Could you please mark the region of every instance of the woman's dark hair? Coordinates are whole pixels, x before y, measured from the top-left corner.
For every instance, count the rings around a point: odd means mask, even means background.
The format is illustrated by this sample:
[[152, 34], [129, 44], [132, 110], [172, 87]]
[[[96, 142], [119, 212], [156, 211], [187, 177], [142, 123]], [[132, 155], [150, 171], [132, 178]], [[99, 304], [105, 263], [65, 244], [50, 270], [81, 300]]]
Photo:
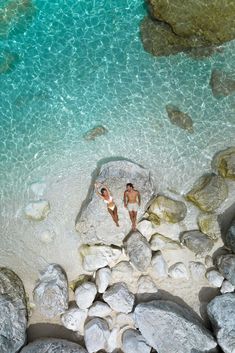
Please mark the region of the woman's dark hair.
[[102, 196], [104, 193], [104, 191], [107, 191], [106, 188], [102, 188], [101, 191]]
[[134, 188], [134, 185], [132, 183], [128, 183], [127, 182], [126, 187], [130, 186], [128, 187]]

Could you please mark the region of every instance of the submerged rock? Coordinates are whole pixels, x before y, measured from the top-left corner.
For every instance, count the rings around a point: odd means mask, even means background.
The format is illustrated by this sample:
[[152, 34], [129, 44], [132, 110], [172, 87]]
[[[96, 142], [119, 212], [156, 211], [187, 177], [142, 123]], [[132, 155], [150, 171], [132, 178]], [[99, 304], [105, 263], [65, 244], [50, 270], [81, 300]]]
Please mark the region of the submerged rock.
[[124, 207], [123, 202], [123, 196], [125, 189], [125, 185], [129, 182], [133, 183], [135, 188], [141, 193], [141, 206], [138, 212], [138, 217], [141, 217], [144, 213], [147, 202], [150, 200], [154, 191], [151, 174], [148, 170], [136, 164], [126, 160], [118, 160], [103, 164], [99, 171], [98, 177], [96, 178], [96, 182], [102, 186], [107, 185], [112, 193], [115, 202], [117, 206], [120, 223], [120, 227], [116, 226], [107, 210], [107, 206], [96, 194], [93, 188], [87, 198], [84, 202], [76, 221], [76, 229], [79, 233], [80, 238], [82, 243], [87, 244], [108, 244], [121, 245], [124, 238], [131, 228], [131, 224], [128, 212]]
[[127, 238], [124, 243], [125, 249], [130, 259], [130, 262], [140, 271], [146, 271], [149, 266], [151, 261], [152, 253], [150, 246], [146, 239], [142, 235], [142, 234], [137, 231], [135, 231], [130, 234]]
[[19, 58], [17, 54], [9, 52], [3, 51], [5, 52], [0, 53], [0, 74], [8, 73], [12, 71], [15, 67], [16, 64], [19, 60]]
[[211, 239], [215, 241], [217, 240], [221, 237], [221, 233], [220, 226], [218, 220], [218, 216], [215, 214], [209, 214], [203, 213], [199, 215], [198, 220], [198, 225], [201, 232], [205, 234]]
[[214, 244], [212, 240], [206, 235], [197, 230], [193, 230], [185, 232], [184, 232], [181, 237], [181, 242], [189, 249], [196, 254], [200, 254], [201, 255], [205, 254], [211, 250]]
[[118, 260], [121, 255], [121, 250], [120, 248], [112, 247], [104, 245], [99, 245], [87, 246], [85, 245], [80, 248], [80, 253], [82, 257], [82, 263], [84, 270], [89, 271], [94, 271], [100, 268], [104, 267], [108, 265], [112, 265]]
[[147, 343], [160, 353], [189, 353], [196, 352], [205, 353], [215, 348], [217, 344], [212, 335], [202, 324], [200, 320], [187, 309], [171, 301], [159, 300], [138, 304], [135, 309], [134, 313], [136, 326], [140, 331]]
[[210, 85], [212, 89], [213, 95], [216, 97], [227, 96], [235, 92], [235, 74], [228, 73], [224, 71], [216, 69], [213, 69], [212, 72], [210, 81]]
[[110, 307], [114, 310], [118, 312], [127, 313], [131, 312], [134, 304], [134, 296], [128, 289], [127, 285], [124, 283], [119, 283], [112, 285], [103, 295], [103, 300], [108, 303]]
[[228, 196], [228, 188], [223, 178], [212, 173], [213, 174], [206, 174], [200, 177], [186, 196], [186, 199], [192, 202], [202, 210], [206, 212], [211, 212], [215, 211]]
[[186, 130], [191, 133], [194, 131], [193, 128], [193, 121], [191, 117], [187, 114], [181, 111], [180, 110], [178, 107], [171, 105], [167, 105], [166, 108], [167, 113], [171, 123], [181, 128], [182, 129]]
[[0, 337], [0, 341], [1, 353], [14, 353], [18, 352], [21, 347], [25, 344], [26, 339], [27, 317], [27, 312], [26, 297], [24, 287], [22, 282], [18, 276], [14, 272], [7, 268], [0, 268]]
[[40, 274], [39, 279], [34, 290], [34, 299], [35, 303], [40, 311], [45, 317], [52, 318], [56, 316], [65, 312], [68, 308], [68, 284], [66, 275], [63, 269], [59, 265], [55, 264], [49, 264]]
[[213, 169], [221, 175], [222, 177], [227, 178], [234, 179], [235, 181], [235, 147], [233, 146], [232, 146], [215, 154], [212, 160], [211, 164]]
[[208, 304], [207, 309], [208, 315], [210, 319], [214, 329], [215, 335], [216, 333], [217, 340], [224, 353], [234, 353], [235, 349], [235, 294], [229, 293], [216, 297]]
[[210, 48], [221, 43], [234, 39], [235, 35], [235, 27], [233, 18], [233, 14], [235, 10], [234, 2], [229, 0], [207, 0], [203, 2], [196, 2], [193, 0], [174, 0], [170, 2], [166, 0], [148, 0], [150, 13], [150, 16], [145, 18], [141, 25], [141, 36], [145, 50], [157, 56], [175, 54], [182, 51], [187, 52], [192, 49]]
[[90, 141], [90, 140], [94, 140], [98, 137], [103, 135], [107, 133], [108, 131], [104, 126], [100, 125], [99, 125], [95, 127], [86, 132], [83, 136], [85, 140]]
[[217, 258], [216, 259], [216, 263], [218, 268], [220, 272], [231, 284], [235, 286], [235, 255], [231, 254], [226, 254], [228, 255], [221, 255]]
[[28, 345], [23, 348], [20, 353], [56, 353], [54, 352], [63, 353], [88, 353], [86, 349], [83, 348], [83, 347], [76, 343], [70, 342], [66, 340], [60, 339], [50, 338], [46, 338], [44, 339], [40, 339], [28, 344]]
[[50, 205], [48, 201], [44, 200], [37, 200], [39, 201], [34, 201], [29, 204], [25, 207], [25, 213], [27, 218], [31, 220], [41, 221], [41, 220], [45, 219], [50, 211]]

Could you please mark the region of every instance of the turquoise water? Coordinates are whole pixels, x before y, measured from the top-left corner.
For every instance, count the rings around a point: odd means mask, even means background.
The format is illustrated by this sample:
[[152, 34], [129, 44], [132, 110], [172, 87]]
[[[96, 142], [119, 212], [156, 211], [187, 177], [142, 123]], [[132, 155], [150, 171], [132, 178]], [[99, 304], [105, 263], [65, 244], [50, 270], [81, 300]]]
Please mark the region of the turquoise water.
[[[210, 159], [216, 151], [233, 144], [235, 135], [234, 96], [218, 99], [213, 97], [209, 84], [211, 70], [215, 67], [233, 71], [235, 67], [235, 42], [226, 43], [221, 50], [212, 57], [201, 60], [195, 60], [183, 54], [165, 58], [155, 58], [144, 51], [140, 40], [139, 27], [140, 21], [146, 13], [143, 0], [65, 0], [48, 1], [36, 0], [32, 2], [25, 0], [25, 7], [16, 10], [15, 15], [11, 15], [6, 23], [0, 24], [0, 65], [3, 71], [0, 75], [0, 189], [2, 212], [6, 215], [12, 207], [8, 203], [15, 202], [23, 206], [25, 201], [24, 196], [30, 184], [35, 180], [56, 181], [58, 177], [65, 178], [73, 174], [81, 182], [87, 182], [98, 161], [103, 158], [120, 156], [129, 158], [151, 169], [159, 189], [175, 188], [184, 191], [201, 172], [210, 168]], [[165, 106], [169, 103], [174, 103], [191, 116], [194, 122], [194, 134], [190, 134], [171, 124], [167, 117]], [[84, 139], [82, 135], [97, 125], [102, 125], [108, 130], [107, 134], [89, 142]], [[7, 62], [7, 67], [1, 65]]]

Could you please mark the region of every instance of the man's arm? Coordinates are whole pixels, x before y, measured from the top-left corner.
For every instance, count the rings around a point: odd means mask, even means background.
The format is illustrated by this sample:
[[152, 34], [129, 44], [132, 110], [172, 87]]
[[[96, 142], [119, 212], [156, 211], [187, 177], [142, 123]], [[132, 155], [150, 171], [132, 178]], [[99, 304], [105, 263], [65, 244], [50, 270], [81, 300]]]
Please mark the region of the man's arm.
[[141, 202], [141, 198], [140, 193], [141, 192], [137, 191], [138, 200], [138, 204], [140, 207]]
[[128, 201], [127, 192], [126, 190], [124, 193], [124, 207], [127, 208]]

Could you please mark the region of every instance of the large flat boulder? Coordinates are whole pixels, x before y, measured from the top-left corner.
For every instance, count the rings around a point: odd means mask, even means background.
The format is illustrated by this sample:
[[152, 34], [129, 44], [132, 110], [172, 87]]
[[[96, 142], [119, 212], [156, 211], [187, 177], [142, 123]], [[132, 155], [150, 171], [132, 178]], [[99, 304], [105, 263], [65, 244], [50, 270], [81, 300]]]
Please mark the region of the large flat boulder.
[[135, 232], [131, 232], [125, 240], [124, 244], [125, 248], [126, 251], [130, 259], [130, 261], [135, 267], [137, 269], [140, 271], [146, 271], [150, 264], [152, 256], [152, 253], [151, 248], [149, 244], [145, 238], [140, 232], [136, 231]]
[[223, 295], [215, 297], [208, 305], [207, 308], [208, 315], [210, 319], [212, 324], [219, 344], [223, 350], [224, 353], [235, 353], [235, 293], [228, 293]]
[[108, 244], [121, 245], [124, 238], [131, 228], [131, 223], [128, 212], [123, 203], [123, 196], [127, 182], [133, 183], [135, 188], [141, 193], [141, 206], [138, 212], [138, 217], [140, 217], [144, 212], [146, 205], [152, 196], [154, 191], [152, 180], [150, 173], [148, 170], [132, 162], [125, 160], [118, 160], [106, 163], [102, 165], [97, 174], [95, 181], [103, 185], [107, 185], [111, 191], [118, 210], [120, 228], [116, 226], [107, 210], [107, 206], [96, 194], [93, 186], [94, 180], [92, 183], [91, 189], [76, 219], [76, 229], [78, 232], [82, 243], [87, 244]]
[[40, 339], [28, 344], [28, 345], [24, 347], [20, 353], [73, 353], [88, 353], [86, 349], [83, 348], [83, 347], [76, 343], [70, 342], [66, 340], [60, 339], [48, 338], [46, 339]]
[[235, 35], [234, 13], [235, 9], [235, 4], [233, 0], [207, 0], [198, 2], [193, 0], [174, 0], [170, 1], [164, 0], [148, 0], [150, 16], [145, 18], [141, 26], [141, 34], [143, 43], [146, 50], [157, 56], [175, 54], [181, 51], [187, 51], [205, 48], [207, 49], [227, 41], [234, 39]]
[[18, 276], [14, 272], [7, 268], [0, 268], [0, 337], [0, 348], [1, 353], [17, 353], [24, 344], [26, 340], [27, 316], [27, 312], [26, 299], [24, 287], [22, 282]]
[[187, 309], [171, 301], [159, 300], [138, 304], [135, 309], [134, 315], [135, 317], [135, 325], [140, 331], [146, 342], [160, 353], [193, 353], [205, 353], [215, 348], [217, 344], [211, 333], [203, 326], [200, 320]]
[[52, 318], [65, 312], [68, 308], [68, 284], [66, 275], [63, 269], [57, 264], [50, 264], [41, 272], [38, 280], [34, 289], [34, 300], [39, 310], [45, 317]]

